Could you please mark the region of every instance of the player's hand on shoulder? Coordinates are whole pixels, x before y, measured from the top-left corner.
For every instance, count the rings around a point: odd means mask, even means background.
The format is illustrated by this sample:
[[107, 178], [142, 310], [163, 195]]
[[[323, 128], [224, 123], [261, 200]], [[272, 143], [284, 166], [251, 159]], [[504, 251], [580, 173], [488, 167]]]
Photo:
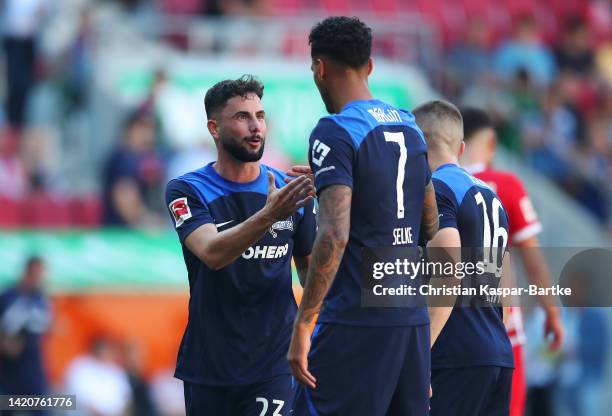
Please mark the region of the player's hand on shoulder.
[[306, 165], [293, 165], [285, 174], [290, 177], [283, 180], [288, 183], [294, 179], [302, 175], [307, 175], [314, 184], [314, 176], [312, 171], [310, 167]]
[[266, 214], [276, 221], [284, 220], [300, 208], [306, 205], [315, 195], [314, 187], [311, 179], [306, 175], [302, 175], [291, 181], [286, 185], [280, 189], [276, 187], [274, 175], [268, 171], [269, 184], [267, 200], [264, 209]]

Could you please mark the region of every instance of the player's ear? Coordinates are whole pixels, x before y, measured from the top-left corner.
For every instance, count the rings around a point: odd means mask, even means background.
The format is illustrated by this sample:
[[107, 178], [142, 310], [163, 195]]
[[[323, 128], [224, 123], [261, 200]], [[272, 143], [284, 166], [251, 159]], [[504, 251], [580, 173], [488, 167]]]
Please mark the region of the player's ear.
[[459, 151], [458, 157], [460, 157], [464, 154], [465, 148], [465, 141], [462, 140], [461, 143]]
[[372, 73], [374, 64], [373, 59], [371, 56], [368, 60], [367, 67], [367, 73], [368, 77]]
[[322, 59], [318, 58], [315, 63], [314, 68], [316, 75], [319, 79], [323, 79], [325, 77], [327, 68], [326, 65], [325, 61]]
[[212, 119], [208, 119], [207, 123], [207, 127], [213, 139], [217, 140], [219, 136], [218, 125], [216, 119], [210, 118]]
[[497, 139], [495, 131], [493, 131], [495, 130], [491, 131], [489, 141], [489, 150], [494, 153], [496, 150], [497, 143]]

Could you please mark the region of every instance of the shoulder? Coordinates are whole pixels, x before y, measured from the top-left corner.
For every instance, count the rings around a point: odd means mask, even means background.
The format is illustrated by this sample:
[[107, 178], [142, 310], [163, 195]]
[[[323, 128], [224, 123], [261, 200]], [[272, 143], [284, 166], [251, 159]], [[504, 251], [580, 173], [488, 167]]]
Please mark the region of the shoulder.
[[345, 140], [352, 143], [353, 141], [349, 133], [338, 117], [338, 115], [330, 115], [320, 119], [312, 132], [310, 138], [311, 142], [318, 140]]
[[277, 188], [285, 185], [285, 179], [290, 177], [284, 172], [271, 166], [261, 163], [262, 171], [266, 176], [268, 171], [269, 172], [273, 174], [275, 179], [275, 184]]
[[487, 181], [492, 181], [501, 185], [515, 186], [519, 186], [523, 187], [523, 182], [513, 173], [508, 171], [500, 170], [489, 170], [482, 172], [482, 175], [476, 175]]
[[526, 189], [520, 178], [513, 173], [506, 171], [492, 170], [483, 172], [483, 175], [478, 175], [481, 179], [489, 183], [493, 186], [496, 193], [503, 199], [505, 203], [509, 203], [512, 200], [517, 200], [528, 194], [527, 193]]
[[444, 189], [446, 188], [452, 192], [457, 204], [461, 204], [466, 194], [474, 187], [481, 188], [493, 192], [489, 185], [460, 168], [455, 166], [451, 166], [436, 170], [432, 175], [432, 177], [437, 193], [439, 188]]
[[196, 197], [204, 201], [209, 201], [224, 194], [223, 186], [210, 174], [205, 165], [205, 167], [189, 172], [170, 180], [166, 186], [166, 199], [174, 199], [183, 196], [189, 196]]

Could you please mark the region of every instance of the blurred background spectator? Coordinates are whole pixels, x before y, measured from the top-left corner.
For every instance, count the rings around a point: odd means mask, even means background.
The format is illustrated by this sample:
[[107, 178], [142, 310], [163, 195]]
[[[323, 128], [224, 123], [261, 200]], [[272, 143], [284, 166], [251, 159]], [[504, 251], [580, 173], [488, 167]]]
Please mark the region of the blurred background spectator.
[[43, 358], [42, 345], [42, 337], [49, 328], [51, 321], [51, 311], [50, 304], [43, 290], [45, 267], [42, 259], [38, 257], [30, 257], [27, 261], [21, 278], [14, 287], [9, 288], [0, 294], [0, 390], [1, 394], [44, 394], [49, 392], [47, 375]]
[[104, 224], [110, 226], [124, 226], [133, 227], [162, 225], [162, 204], [159, 196], [163, 190], [164, 166], [155, 144], [155, 124], [150, 115], [135, 113], [126, 122], [121, 141], [107, 162], [104, 177]]
[[50, 3], [43, 0], [5, 0], [3, 4], [2, 17], [2, 38], [6, 61], [6, 76], [7, 92], [6, 105], [9, 124], [16, 128], [21, 127], [25, 121], [28, 99], [35, 81], [36, 49], [37, 39], [48, 12]]
[[89, 352], [75, 358], [67, 367], [64, 391], [70, 394], [75, 394], [77, 398], [77, 409], [80, 413], [85, 415], [118, 416], [127, 414], [133, 400], [129, 377], [125, 369], [119, 365], [119, 355], [118, 346], [110, 339], [100, 335], [92, 340]]
[[135, 343], [129, 342], [123, 345], [123, 365], [127, 373], [131, 391], [132, 401], [130, 412], [133, 416], [157, 416], [158, 414], [154, 403], [151, 397], [151, 393], [148, 381], [143, 374], [144, 368], [144, 361], [145, 357], [141, 348]]

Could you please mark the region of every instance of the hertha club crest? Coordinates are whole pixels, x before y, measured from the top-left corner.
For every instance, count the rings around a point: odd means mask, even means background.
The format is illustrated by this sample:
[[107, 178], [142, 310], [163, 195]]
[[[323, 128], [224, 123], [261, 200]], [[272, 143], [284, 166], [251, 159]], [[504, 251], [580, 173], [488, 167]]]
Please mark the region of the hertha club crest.
[[269, 231], [273, 238], [277, 238], [277, 232], [276, 234], [275, 230], [281, 231], [279, 230], [288, 230], [293, 231], [293, 222], [291, 217], [289, 217], [289, 219], [283, 221], [279, 221], [275, 223], [270, 227]]

